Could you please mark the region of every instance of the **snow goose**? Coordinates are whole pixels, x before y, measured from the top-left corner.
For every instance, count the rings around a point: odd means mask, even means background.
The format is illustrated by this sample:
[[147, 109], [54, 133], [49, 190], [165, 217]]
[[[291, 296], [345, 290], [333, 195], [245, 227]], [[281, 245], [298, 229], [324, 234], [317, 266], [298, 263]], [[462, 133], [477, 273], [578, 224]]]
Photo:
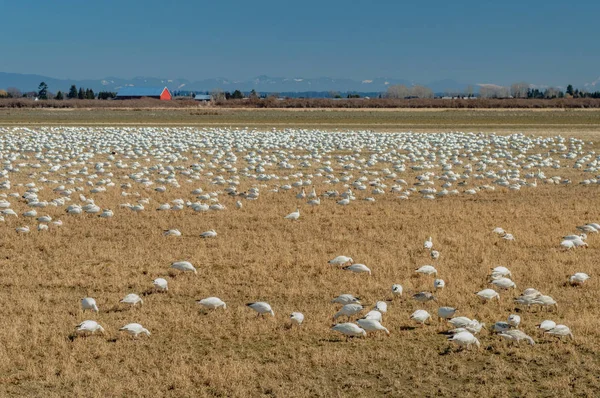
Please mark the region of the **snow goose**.
[[413, 295], [412, 298], [417, 301], [422, 303], [427, 302], [433, 300], [433, 301], [437, 301], [435, 297], [431, 292], [425, 291]]
[[163, 236], [174, 236], [178, 237], [182, 235], [180, 231], [177, 229], [169, 229], [171, 230], [166, 230], [163, 232]]
[[516, 288], [516, 284], [510, 279], [508, 278], [503, 277], [492, 280], [491, 283], [493, 285], [503, 289]]
[[200, 234], [200, 237], [205, 238], [213, 238], [217, 236], [217, 234], [215, 230], [208, 230], [210, 231], [206, 231]]
[[160, 291], [168, 291], [168, 283], [166, 279], [162, 278], [158, 278], [153, 281], [153, 285]]
[[345, 304], [337, 313], [333, 315], [333, 319], [335, 323], [338, 317], [342, 316], [346, 316], [349, 321], [351, 317], [359, 313], [363, 310], [363, 306], [361, 304], [353, 303], [351, 304]]
[[378, 301], [374, 307], [374, 309], [382, 313], [386, 313], [387, 311], [387, 303], [383, 301]]
[[126, 325], [119, 329], [119, 331], [124, 331], [126, 332], [135, 338], [136, 338], [141, 334], [145, 334], [146, 336], [150, 336], [151, 334], [149, 331], [140, 324], [136, 323], [131, 323]]
[[99, 310], [95, 299], [90, 297], [86, 297], [86, 298], [81, 299], [81, 305], [82, 311], [90, 310], [95, 312], [99, 312]]
[[121, 303], [128, 304], [134, 306], [138, 303], [143, 304], [143, 301], [137, 294], [131, 293], [127, 295], [121, 300], [120, 301]]
[[425, 310], [416, 310], [410, 317], [410, 319], [414, 320], [415, 322], [419, 323], [423, 326], [424, 326], [427, 320], [431, 318], [431, 315]]
[[484, 302], [489, 301], [495, 298], [499, 301], [500, 297], [498, 293], [492, 289], [485, 289], [475, 293]]
[[466, 317], [462, 316], [458, 317], [454, 317], [447, 321], [454, 327], [457, 328], [463, 328], [470, 324], [472, 320]]
[[512, 330], [507, 330], [499, 333], [499, 336], [509, 341], [517, 342], [517, 344], [522, 340], [523, 340], [527, 341], [531, 346], [535, 345], [534, 339], [521, 331], [516, 329], [510, 329]]
[[286, 219], [294, 220], [294, 221], [299, 219], [300, 215], [299, 207], [298, 209], [297, 207], [296, 211], [291, 213], [284, 217]]
[[428, 265], [424, 265], [414, 271], [417, 273], [418, 273], [426, 275], [433, 275], [431, 274], [437, 275], [437, 271], [434, 266]]
[[437, 314], [439, 319], [443, 319], [447, 320], [452, 318], [458, 310], [452, 307], [448, 307], [444, 306], [446, 307], [439, 307], [438, 310]]
[[537, 328], [544, 332], [548, 331], [555, 328], [557, 325], [554, 321], [550, 320], [545, 320], [540, 323], [541, 324], [536, 325]]
[[380, 311], [376, 310], [371, 310], [362, 318], [360, 319], [372, 319], [377, 320], [381, 322], [383, 318], [382, 314]]
[[332, 327], [332, 330], [341, 333], [347, 337], [366, 336], [366, 331], [357, 325], [353, 323], [340, 323], [342, 324], [337, 324]]
[[575, 273], [575, 274], [569, 277], [569, 283], [574, 286], [580, 286], [582, 285], [590, 278], [588, 274], [584, 273]]
[[521, 321], [521, 317], [520, 316], [515, 314], [512, 314], [508, 316], [507, 323], [511, 326], [516, 328], [520, 325]]
[[361, 319], [357, 320], [358, 325], [367, 332], [371, 332], [384, 331], [387, 335], [391, 335], [390, 334], [389, 330], [382, 325], [381, 324], [379, 320], [373, 319]]
[[560, 340], [563, 337], [567, 336], [574, 340], [574, 337], [570, 329], [570, 328], [565, 325], [556, 325], [555, 327], [549, 330], [545, 331], [545, 334], [547, 334], [558, 337]]
[[403, 292], [403, 288], [402, 285], [398, 284], [393, 284], [392, 287], [392, 292], [393, 296], [402, 296]]
[[77, 334], [86, 335], [93, 334], [97, 332], [104, 334], [105, 332], [104, 328], [98, 323], [96, 321], [92, 320], [86, 320], [77, 325], [76, 328], [76, 332]]
[[355, 303], [360, 304], [360, 298], [354, 296], [350, 294], [342, 294], [332, 300], [331, 303], [336, 303], [344, 305], [348, 304], [352, 304]]
[[479, 340], [471, 333], [467, 331], [462, 331], [460, 332], [448, 337], [448, 340], [458, 345], [461, 349], [465, 347], [469, 350], [472, 345], [476, 345], [479, 349], [480, 345]]
[[192, 272], [196, 274], [197, 272], [196, 268], [189, 262], [187, 261], [176, 261], [178, 262], [173, 262], [170, 267], [179, 270], [183, 272]]
[[220, 299], [216, 297], [208, 297], [197, 301], [198, 304], [208, 309], [215, 310], [213, 309], [221, 308], [226, 309], [227, 307], [225, 302], [224, 302]]
[[428, 250], [431, 250], [433, 247], [432, 237], [429, 237], [424, 243], [424, 248]]
[[257, 312], [257, 316], [265, 315], [266, 314], [270, 313], [273, 318], [274, 316], [274, 312], [269, 304], [265, 302], [255, 302], [251, 303], [245, 304], [252, 309]]
[[343, 267], [344, 270], [350, 271], [356, 273], [367, 273], [371, 276], [371, 271], [366, 265], [362, 264], [354, 264], [347, 266]]
[[331, 260], [328, 261], [328, 264], [335, 265], [345, 265], [348, 263], [352, 264], [354, 262], [352, 258], [347, 256], [340, 255]]
[[435, 279], [434, 282], [434, 289], [437, 290], [441, 290], [445, 288], [445, 281], [441, 279]]
[[295, 324], [299, 326], [303, 323], [304, 319], [304, 315], [302, 313], [298, 312], [292, 312], [290, 316], [290, 317], [292, 324]]

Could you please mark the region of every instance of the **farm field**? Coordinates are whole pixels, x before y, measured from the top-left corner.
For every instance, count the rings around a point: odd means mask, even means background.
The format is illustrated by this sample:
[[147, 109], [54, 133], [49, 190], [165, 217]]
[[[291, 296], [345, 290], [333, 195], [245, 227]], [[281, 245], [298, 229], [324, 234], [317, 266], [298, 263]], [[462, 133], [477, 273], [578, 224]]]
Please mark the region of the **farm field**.
[[565, 129], [577, 131], [595, 129], [600, 125], [600, 110], [594, 109], [474, 109], [291, 109], [232, 109], [200, 107], [196, 108], [124, 108], [104, 109], [100, 108], [76, 109], [0, 109], [0, 125], [10, 126], [55, 125], [93, 126], [98, 125], [165, 126], [278, 127], [301, 127], [334, 129], [363, 128], [382, 130], [409, 130], [435, 132], [444, 131], [482, 131], [507, 132], [541, 130]]
[[[599, 233], [588, 231], [587, 248], [563, 249], [563, 235], [582, 233], [575, 227], [600, 222], [598, 111], [288, 111], [187, 109], [110, 111], [0, 110], [1, 153], [4, 167], [0, 181], [0, 249], [0, 357], [0, 396], [199, 396], [559, 396], [595, 396], [600, 389]], [[331, 329], [341, 305], [330, 301], [344, 292], [359, 297], [364, 309], [349, 319], [354, 323], [382, 300], [388, 305], [380, 323], [390, 331], [349, 338]], [[481, 346], [460, 350], [444, 333], [454, 328], [435, 316], [440, 305], [457, 308], [457, 315], [484, 322], [488, 328], [474, 334]], [[491, 330], [513, 313], [522, 317], [518, 328], [533, 338], [535, 345], [510, 343]], [[529, 287], [555, 299], [558, 307], [522, 306], [513, 301]], [[505, 290], [490, 283], [491, 267], [507, 266], [517, 287]], [[547, 319], [570, 327], [574, 340], [545, 334], [535, 326]], [[327, 262], [342, 254], [369, 268], [371, 273], [355, 273]], [[96, 320], [106, 331], [87, 336], [76, 333], [76, 326], [85, 320]], [[227, 309], [205, 310], [195, 301], [214, 296], [225, 301]], [[134, 321], [151, 333], [135, 338], [118, 329]], [[269, 302], [275, 314], [259, 317], [246, 303]], [[499, 292], [500, 299], [484, 303], [474, 294], [489, 287]], [[425, 326], [415, 322], [410, 315], [422, 308], [433, 316]], [[569, 285], [569, 276], [581, 271], [592, 277], [581, 286]], [[100, 311], [81, 311], [80, 299], [94, 297]], [[170, 266], [175, 261], [189, 261], [198, 273], [182, 272]], [[312, 206], [297, 194], [314, 190], [321, 204]], [[119, 301], [132, 292], [144, 301], [132, 307]], [[432, 291], [438, 301], [418, 302], [413, 294]], [[414, 271], [424, 265], [434, 265], [438, 275], [420, 275]], [[305, 320], [300, 326], [291, 324], [290, 313], [303, 312]], [[423, 243], [430, 237], [440, 258], [434, 259]], [[152, 282], [159, 277], [168, 281], [168, 291], [159, 291]], [[515, 237], [511, 241], [492, 231], [499, 226]], [[438, 133], [465, 129], [503, 133]], [[434, 290], [434, 279], [444, 279], [446, 288]], [[403, 286], [403, 295], [392, 295], [393, 283]], [[216, 230], [215, 238], [200, 238], [201, 232]], [[298, 209], [298, 220], [283, 218]], [[437, 134], [400, 133], [413, 129]], [[176, 228], [182, 236], [163, 235]]]

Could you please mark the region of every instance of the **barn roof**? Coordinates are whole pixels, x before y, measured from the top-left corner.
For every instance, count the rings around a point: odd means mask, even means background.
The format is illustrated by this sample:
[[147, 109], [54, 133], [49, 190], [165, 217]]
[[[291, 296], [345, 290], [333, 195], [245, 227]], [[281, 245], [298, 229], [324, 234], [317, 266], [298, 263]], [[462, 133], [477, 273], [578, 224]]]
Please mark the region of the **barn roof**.
[[120, 89], [117, 94], [117, 97], [139, 97], [137, 96], [143, 97], [160, 96], [167, 87], [140, 87], [128, 86]]

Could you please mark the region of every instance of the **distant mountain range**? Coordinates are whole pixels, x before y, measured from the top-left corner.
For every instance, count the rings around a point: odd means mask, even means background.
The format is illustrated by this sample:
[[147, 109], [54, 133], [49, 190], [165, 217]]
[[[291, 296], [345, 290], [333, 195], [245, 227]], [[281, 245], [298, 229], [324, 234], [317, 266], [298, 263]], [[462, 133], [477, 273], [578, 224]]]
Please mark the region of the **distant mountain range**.
[[[233, 80], [222, 78], [214, 78], [196, 81], [192, 81], [185, 79], [165, 79], [149, 77], [138, 77], [131, 79], [112, 77], [96, 80], [89, 79], [85, 80], [59, 79], [41, 75], [10, 73], [0, 72], [0, 88], [15, 87], [23, 91], [36, 91], [40, 82], [44, 81], [48, 85], [50, 92], [67, 91], [72, 84], [78, 87], [90, 88], [96, 91], [118, 91], [119, 88], [127, 86], [145, 87], [166, 86], [171, 90], [200, 91], [211, 91], [217, 89], [228, 91], [239, 90], [245, 92], [251, 91], [275, 93], [290, 92], [328, 92], [326, 91], [371, 93], [380, 92], [385, 92], [390, 85], [402, 85], [411, 86], [417, 83], [408, 80], [389, 78], [377, 78], [360, 81], [325, 77], [319, 78], [289, 78], [260, 76], [247, 80]], [[467, 85], [450, 80], [440, 80], [425, 85], [435, 92], [462, 91], [466, 89]]]
[[[131, 79], [112, 77], [96, 80], [89, 79], [85, 80], [60, 79], [39, 75], [0, 72], [0, 89], [15, 87], [23, 91], [35, 91], [41, 81], [47, 82], [50, 92], [63, 91], [68, 91], [71, 85], [86, 88], [90, 88], [96, 92], [101, 91], [118, 91], [119, 88], [127, 86], [146, 87], [167, 86], [170, 90], [199, 91], [211, 91], [217, 89], [228, 91], [239, 90], [245, 92], [253, 90], [262, 93], [324, 92], [334, 91], [343, 93], [347, 92], [374, 93], [385, 92], [390, 85], [404, 85], [409, 86], [420, 84], [430, 88], [435, 93], [458, 92], [465, 92], [470, 84], [476, 93], [479, 87], [477, 83], [467, 83], [459, 82], [449, 79], [434, 81], [425, 84], [404, 79], [386, 78], [376, 78], [359, 81], [350, 79], [341, 79], [325, 77], [317, 78], [293, 78], [271, 77], [262, 75], [248, 80], [233, 80], [222, 78], [214, 78], [196, 81], [192, 81], [185, 79], [167, 79], [148, 77], [138, 77]], [[574, 85], [591, 91], [597, 90], [600, 86], [600, 78], [592, 82]]]

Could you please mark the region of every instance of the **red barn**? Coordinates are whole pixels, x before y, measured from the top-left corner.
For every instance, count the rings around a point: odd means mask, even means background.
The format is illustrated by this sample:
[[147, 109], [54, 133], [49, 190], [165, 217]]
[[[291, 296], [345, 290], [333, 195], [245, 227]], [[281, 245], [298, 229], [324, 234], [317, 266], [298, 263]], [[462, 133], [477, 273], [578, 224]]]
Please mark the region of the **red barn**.
[[128, 86], [120, 89], [117, 94], [116, 99], [138, 99], [144, 97], [153, 98], [163, 100], [171, 100], [172, 96], [170, 92], [167, 87], [162, 88], [158, 87], [138, 87]]

